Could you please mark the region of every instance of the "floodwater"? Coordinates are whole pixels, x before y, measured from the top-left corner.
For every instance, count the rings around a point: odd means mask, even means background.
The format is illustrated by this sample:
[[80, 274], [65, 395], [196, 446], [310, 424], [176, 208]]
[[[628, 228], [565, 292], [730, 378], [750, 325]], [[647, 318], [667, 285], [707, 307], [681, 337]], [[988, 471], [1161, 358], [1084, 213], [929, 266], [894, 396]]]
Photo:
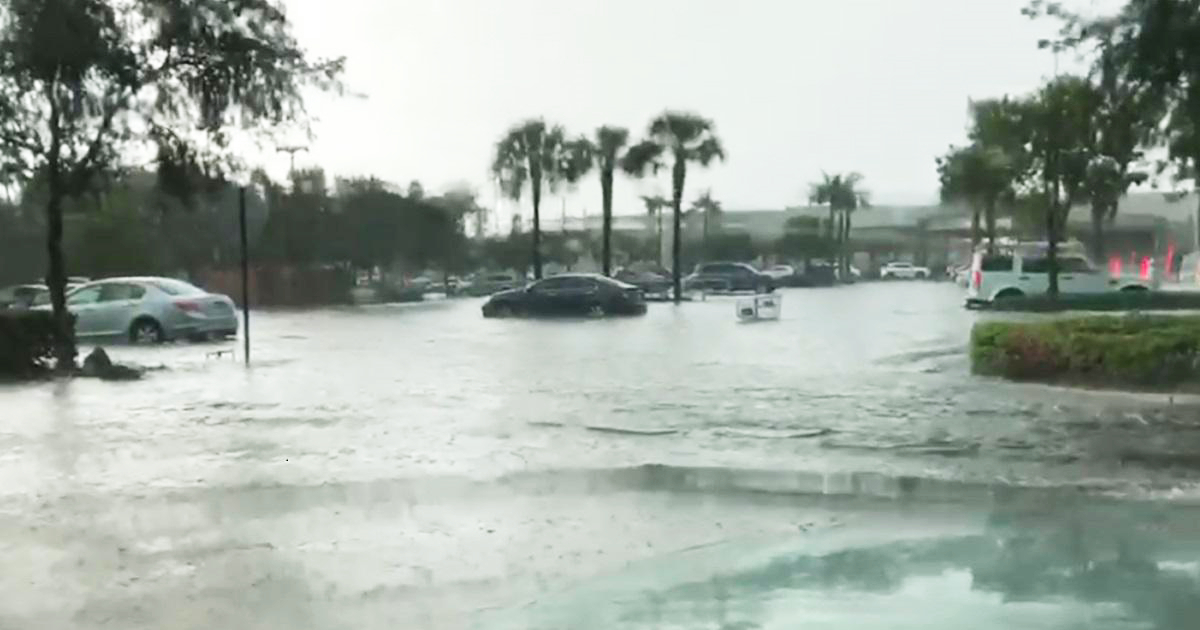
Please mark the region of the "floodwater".
[[63, 382], [0, 387], [0, 628], [791, 628], [1189, 628], [1200, 613], [1200, 510], [1192, 508], [1200, 475], [1200, 406], [1191, 400], [1011, 384], [970, 376], [965, 344], [972, 324], [986, 315], [963, 310], [961, 290], [948, 284], [900, 283], [785, 292], [780, 322], [738, 323], [732, 299], [652, 305], [646, 317], [604, 320], [483, 320], [477, 299], [349, 309], [252, 313], [254, 365], [244, 368], [235, 343], [112, 349], [115, 359], [158, 368], [140, 383]]

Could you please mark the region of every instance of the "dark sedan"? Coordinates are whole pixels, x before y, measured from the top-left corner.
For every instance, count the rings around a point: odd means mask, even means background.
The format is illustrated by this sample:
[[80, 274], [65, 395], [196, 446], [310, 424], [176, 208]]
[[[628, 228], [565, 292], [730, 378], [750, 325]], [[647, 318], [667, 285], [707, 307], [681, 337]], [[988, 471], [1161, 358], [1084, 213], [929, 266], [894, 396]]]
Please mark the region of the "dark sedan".
[[647, 312], [642, 290], [634, 286], [596, 274], [563, 274], [536, 282], [524, 288], [505, 291], [492, 295], [482, 308], [484, 317], [528, 316], [615, 315], [639, 315]]
[[751, 291], [762, 293], [773, 291], [776, 283], [771, 277], [744, 263], [704, 263], [697, 266], [695, 272], [683, 280], [685, 290], [722, 291]]

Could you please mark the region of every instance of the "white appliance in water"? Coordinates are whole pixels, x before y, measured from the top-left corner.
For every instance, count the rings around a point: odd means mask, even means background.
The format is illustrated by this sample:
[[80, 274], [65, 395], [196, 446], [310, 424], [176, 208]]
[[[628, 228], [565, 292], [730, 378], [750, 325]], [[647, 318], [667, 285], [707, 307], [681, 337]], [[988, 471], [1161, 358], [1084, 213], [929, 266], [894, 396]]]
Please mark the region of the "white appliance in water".
[[737, 318], [742, 322], [776, 320], [780, 318], [782, 306], [782, 296], [772, 293], [770, 294], [760, 294], [737, 300], [736, 305]]

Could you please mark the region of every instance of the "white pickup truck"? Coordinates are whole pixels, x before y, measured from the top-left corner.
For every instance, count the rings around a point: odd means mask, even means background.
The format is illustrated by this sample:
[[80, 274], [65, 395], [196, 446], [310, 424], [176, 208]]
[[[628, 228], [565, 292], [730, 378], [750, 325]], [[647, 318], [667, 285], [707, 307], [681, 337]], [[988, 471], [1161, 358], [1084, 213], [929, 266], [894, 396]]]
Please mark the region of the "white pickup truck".
[[[1048, 261], [1042, 252], [1031, 253], [975, 254], [969, 277], [967, 301], [970, 305], [1045, 293], [1049, 286]], [[1118, 291], [1145, 291], [1157, 288], [1157, 281], [1152, 277], [1114, 277], [1091, 264], [1087, 258], [1079, 254], [1065, 253], [1058, 256], [1059, 272], [1059, 289], [1061, 294], [1091, 294]]]
[[890, 279], [926, 279], [930, 277], [930, 270], [925, 267], [919, 267], [907, 262], [896, 261], [887, 263], [880, 269], [880, 278], [885, 280]]

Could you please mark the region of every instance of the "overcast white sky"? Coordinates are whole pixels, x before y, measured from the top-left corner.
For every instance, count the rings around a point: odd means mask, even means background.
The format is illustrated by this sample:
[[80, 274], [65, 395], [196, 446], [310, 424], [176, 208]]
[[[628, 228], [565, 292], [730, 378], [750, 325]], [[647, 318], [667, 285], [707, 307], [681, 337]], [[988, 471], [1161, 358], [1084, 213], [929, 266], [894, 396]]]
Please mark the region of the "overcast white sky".
[[[495, 195], [487, 171], [494, 142], [514, 122], [539, 115], [581, 134], [603, 124], [627, 126], [638, 136], [653, 115], [667, 108], [692, 110], [714, 120], [730, 159], [707, 172], [690, 171], [686, 201], [708, 186], [727, 209], [768, 209], [803, 203], [807, 185], [823, 171], [860, 171], [877, 204], [934, 202], [938, 191], [933, 158], [964, 139], [968, 99], [1028, 91], [1053, 72], [1053, 55], [1036, 47], [1037, 39], [1051, 33], [1050, 25], [1031, 22], [1018, 12], [1027, 0], [337, 0], [285, 0], [301, 42], [316, 54], [348, 57], [347, 83], [362, 97], [320, 98], [312, 106], [320, 119], [310, 154], [298, 156], [298, 165], [320, 165], [336, 175], [375, 175], [401, 184], [417, 178], [431, 191], [465, 180], [489, 200]], [[661, 182], [618, 182], [617, 213], [642, 212], [636, 195], [670, 188], [665, 176]], [[599, 184], [591, 177], [567, 201], [568, 214], [599, 213]], [[286, 172], [286, 157], [272, 158], [273, 173]], [[547, 214], [558, 216], [561, 201], [551, 197]], [[1079, 6], [1113, 4], [1107, 0], [1077, 0]]]

